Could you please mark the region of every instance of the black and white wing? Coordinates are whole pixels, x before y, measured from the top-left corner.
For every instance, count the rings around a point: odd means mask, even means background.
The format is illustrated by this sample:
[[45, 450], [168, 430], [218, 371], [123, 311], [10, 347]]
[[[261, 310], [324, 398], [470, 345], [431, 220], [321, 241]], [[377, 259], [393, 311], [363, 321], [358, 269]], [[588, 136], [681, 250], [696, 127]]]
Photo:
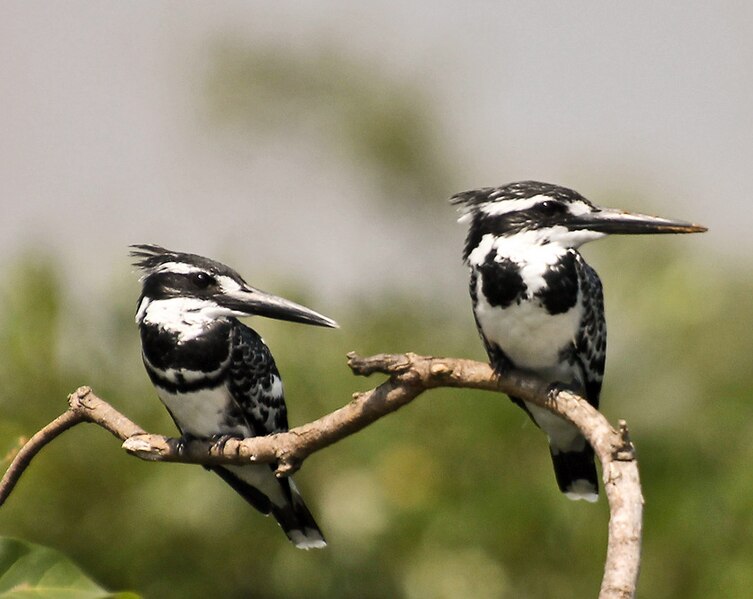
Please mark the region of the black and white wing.
[[[281, 379], [270, 351], [259, 335], [238, 321], [233, 330], [231, 356], [227, 380], [227, 388], [234, 401], [237, 415], [245, 421], [248, 436], [262, 436], [288, 430], [287, 413]], [[211, 468], [251, 504], [264, 514], [272, 513], [288, 537], [297, 547], [306, 549], [324, 547], [326, 543], [322, 533], [304, 502], [292, 478], [277, 478], [274, 474], [275, 465], [253, 464], [246, 466], [224, 466]]]
[[262, 436], [288, 430], [287, 411], [281, 378], [272, 354], [260, 336], [252, 329], [238, 322], [232, 331], [232, 347], [227, 380], [228, 389], [241, 412], [245, 418], [249, 428], [248, 436]]
[[574, 349], [574, 357], [583, 372], [584, 393], [590, 404], [597, 408], [599, 407], [599, 399], [605, 367], [606, 349], [606, 325], [604, 309], [602, 284], [598, 275], [578, 254], [576, 264], [581, 284], [581, 294], [583, 305], [583, 316]]

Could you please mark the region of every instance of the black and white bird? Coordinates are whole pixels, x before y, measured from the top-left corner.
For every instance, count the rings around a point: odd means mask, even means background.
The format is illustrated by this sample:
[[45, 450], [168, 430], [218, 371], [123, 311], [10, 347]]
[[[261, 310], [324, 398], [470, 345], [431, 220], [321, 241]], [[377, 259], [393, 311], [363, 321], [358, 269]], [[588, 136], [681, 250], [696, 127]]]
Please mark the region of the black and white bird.
[[[270, 350], [256, 331], [238, 321], [238, 317], [255, 315], [327, 327], [337, 327], [335, 321], [298, 304], [249, 286], [236, 271], [218, 262], [193, 254], [171, 251], [155, 245], [134, 245], [131, 253], [142, 272], [142, 292], [138, 302], [136, 321], [140, 329], [143, 362], [159, 396], [185, 439], [222, 439], [229, 436], [248, 437], [267, 435], [288, 430], [287, 414], [281, 378]], [[297, 547], [306, 549], [325, 547], [324, 537], [291, 478], [276, 478], [270, 464], [209, 467], [260, 512], [274, 516], [288, 537]]]
[[[494, 188], [486, 188], [458, 193], [451, 200], [463, 214], [458, 221], [470, 225], [462, 257], [470, 268], [470, 292], [475, 320], [493, 368], [501, 373], [514, 368], [532, 373], [552, 384], [562, 385], [575, 390], [598, 408], [606, 355], [606, 329], [601, 280], [577, 250], [582, 244], [613, 234], [690, 233], [706, 231], [699, 225], [595, 206], [575, 191], [555, 185], [525, 180]], [[598, 498], [598, 483], [592, 448], [574, 425], [535, 405], [511, 397], [548, 436], [555, 474], [560, 490], [570, 498], [594, 501]]]

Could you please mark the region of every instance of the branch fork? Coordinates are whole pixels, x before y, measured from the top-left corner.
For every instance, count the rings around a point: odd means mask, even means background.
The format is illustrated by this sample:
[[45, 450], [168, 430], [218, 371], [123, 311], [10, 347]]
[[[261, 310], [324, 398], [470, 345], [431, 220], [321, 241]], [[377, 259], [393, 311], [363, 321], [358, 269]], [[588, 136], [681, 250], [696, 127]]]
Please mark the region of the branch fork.
[[532, 376], [516, 371], [498, 375], [486, 364], [470, 360], [421, 356], [416, 354], [385, 354], [363, 357], [351, 352], [347, 355], [348, 365], [356, 376], [369, 376], [376, 373], [388, 375], [388, 379], [371, 390], [354, 393], [348, 404], [314, 421], [279, 434], [245, 439], [225, 438], [218, 440], [182, 440], [148, 433], [100, 398], [88, 387], [81, 387], [69, 396], [69, 409], [34, 435], [17, 451], [0, 483], [0, 506], [4, 503], [32, 459], [42, 448], [71, 427], [83, 422], [95, 423], [117, 437], [126, 451], [143, 460], [205, 464], [276, 463], [276, 476], [288, 476], [298, 469], [308, 456], [366, 427], [375, 421], [405, 405], [427, 390], [439, 387], [470, 388], [506, 393], [543, 407], [575, 424], [593, 447], [602, 465], [604, 487], [610, 509], [609, 534], [606, 563], [599, 598], [604, 599], [626, 599], [634, 597], [639, 570], [643, 504], [635, 449], [630, 440], [626, 423], [620, 419], [617, 429], [613, 428], [601, 413], [572, 391], [552, 387]]

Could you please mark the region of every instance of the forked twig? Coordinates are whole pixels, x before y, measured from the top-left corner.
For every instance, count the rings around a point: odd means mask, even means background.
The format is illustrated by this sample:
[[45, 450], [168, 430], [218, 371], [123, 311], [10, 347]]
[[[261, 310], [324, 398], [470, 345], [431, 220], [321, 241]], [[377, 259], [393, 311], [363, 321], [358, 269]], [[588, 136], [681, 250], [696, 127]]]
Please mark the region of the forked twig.
[[380, 418], [402, 407], [427, 390], [439, 387], [470, 388], [503, 392], [544, 407], [574, 423], [592, 445], [602, 465], [603, 480], [610, 511], [607, 555], [599, 599], [625, 599], [634, 597], [639, 572], [643, 505], [636, 455], [624, 421], [620, 421], [618, 430], [614, 429], [602, 414], [577, 395], [567, 390], [552, 390], [548, 385], [534, 377], [514, 371], [499, 378], [487, 364], [463, 359], [427, 357], [414, 354], [381, 354], [365, 358], [352, 353], [348, 355], [348, 364], [354, 374], [365, 376], [375, 373], [387, 374], [389, 378], [373, 389], [355, 394], [348, 404], [314, 421], [279, 434], [245, 439], [230, 439], [220, 444], [196, 439], [185, 443], [177, 439], [147, 433], [93, 393], [89, 387], [81, 387], [69, 396], [69, 409], [38, 432], [20, 449], [0, 482], [0, 506], [8, 498], [16, 483], [35, 455], [62, 432], [82, 422], [95, 423], [119, 438], [128, 452], [146, 460], [205, 464], [242, 464], [252, 462], [277, 463], [277, 476], [287, 476], [299, 468], [305, 459], [313, 453], [361, 430]]

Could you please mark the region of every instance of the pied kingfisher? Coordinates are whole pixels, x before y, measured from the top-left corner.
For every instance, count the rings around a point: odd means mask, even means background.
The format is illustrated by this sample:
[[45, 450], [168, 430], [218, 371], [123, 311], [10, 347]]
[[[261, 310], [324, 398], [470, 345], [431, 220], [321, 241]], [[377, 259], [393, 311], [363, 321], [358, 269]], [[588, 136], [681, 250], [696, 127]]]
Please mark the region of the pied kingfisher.
[[[606, 329], [601, 282], [595, 270], [586, 263], [577, 248], [584, 243], [612, 234], [687, 233], [706, 231], [703, 226], [595, 206], [575, 191], [554, 185], [525, 180], [495, 188], [486, 188], [459, 193], [450, 200], [463, 212], [459, 221], [470, 224], [463, 257], [470, 269], [470, 292], [476, 324], [493, 368], [500, 374], [513, 367], [535, 374], [550, 383], [567, 386], [585, 397], [591, 405], [598, 408], [606, 355]], [[574, 425], [538, 406], [511, 397], [547, 435], [558, 487], [569, 498], [597, 501], [598, 485], [592, 448]]]
[[[139, 260], [134, 264], [143, 270], [141, 295], [138, 301], [136, 321], [140, 329], [143, 362], [160, 398], [180, 430], [183, 439], [224, 439], [228, 436], [251, 437], [289, 430], [281, 378], [270, 351], [260, 336], [252, 329], [238, 321], [238, 317], [255, 315], [327, 327], [338, 327], [333, 320], [300, 305], [249, 286], [236, 271], [220, 263], [197, 255], [171, 251], [155, 245], [135, 245], [131, 255]], [[272, 464], [209, 467], [254, 507], [265, 514], [272, 513], [290, 540], [299, 548], [317, 548], [326, 546], [324, 538], [291, 478], [276, 478]]]

